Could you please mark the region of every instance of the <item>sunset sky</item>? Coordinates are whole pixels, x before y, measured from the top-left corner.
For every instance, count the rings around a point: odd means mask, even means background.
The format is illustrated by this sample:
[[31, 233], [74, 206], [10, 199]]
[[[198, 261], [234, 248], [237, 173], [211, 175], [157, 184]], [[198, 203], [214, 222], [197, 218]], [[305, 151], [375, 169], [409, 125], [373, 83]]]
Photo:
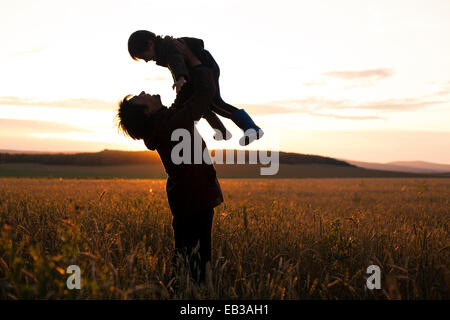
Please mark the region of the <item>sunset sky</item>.
[[[247, 111], [267, 134], [260, 142], [250, 145], [249, 149], [269, 147], [287, 151], [363, 161], [384, 162], [399, 160], [420, 160], [450, 164], [450, 0], [402, 1], [321, 0], [317, 1], [233, 1], [113, 1], [47, 1], [1, 0], [0, 21], [0, 149], [47, 151], [97, 151], [105, 149], [146, 150], [142, 141], [134, 141], [119, 134], [113, 122], [119, 100], [128, 94], [137, 94], [142, 91], [160, 94], [165, 105], [170, 106], [175, 97], [169, 70], [150, 63], [132, 61], [127, 50], [127, 41], [130, 34], [140, 28], [163, 35], [200, 37], [221, 67], [220, 88], [224, 100]], [[237, 148], [240, 131], [229, 119], [223, 121], [235, 137], [228, 142], [213, 142], [213, 130], [202, 119], [197, 126], [210, 148]]]

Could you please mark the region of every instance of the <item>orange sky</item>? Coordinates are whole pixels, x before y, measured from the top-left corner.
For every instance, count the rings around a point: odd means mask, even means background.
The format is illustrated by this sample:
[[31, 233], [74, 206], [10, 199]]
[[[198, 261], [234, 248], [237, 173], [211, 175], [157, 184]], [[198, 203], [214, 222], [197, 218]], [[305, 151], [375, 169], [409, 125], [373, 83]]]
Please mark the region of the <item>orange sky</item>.
[[[421, 160], [444, 163], [450, 163], [450, 20], [450, 1], [410, 1], [188, 1], [18, 1], [2, 3], [0, 13], [0, 37], [2, 44], [0, 61], [0, 149], [55, 151], [72, 151], [112, 149], [145, 150], [143, 143], [120, 136], [112, 124], [117, 102], [127, 94], [144, 91], [161, 94], [163, 103], [170, 105], [175, 96], [169, 71], [152, 63], [136, 62], [129, 57], [126, 45], [129, 34], [137, 29], [147, 29], [159, 34], [200, 37], [221, 67], [220, 85], [223, 100], [247, 110], [266, 133], [262, 141], [249, 147], [253, 149], [268, 147], [294, 152], [316, 154], [363, 161], [387, 162], [397, 160]], [[238, 148], [239, 130], [230, 120], [223, 120], [235, 137], [228, 142], [217, 143], [212, 140], [212, 129], [202, 120], [197, 126], [211, 148]]]

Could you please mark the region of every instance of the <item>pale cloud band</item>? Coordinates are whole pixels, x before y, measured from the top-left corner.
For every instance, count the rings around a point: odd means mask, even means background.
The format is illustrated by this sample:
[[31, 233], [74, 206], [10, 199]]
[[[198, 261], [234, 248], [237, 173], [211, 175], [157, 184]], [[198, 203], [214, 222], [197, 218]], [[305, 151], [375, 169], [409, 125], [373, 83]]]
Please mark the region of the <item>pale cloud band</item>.
[[24, 98], [9, 96], [0, 97], [0, 105], [19, 106], [40, 106], [47, 107], [66, 108], [85, 109], [108, 110], [112, 110], [117, 109], [117, 102], [110, 102], [98, 99], [81, 98], [75, 99], [54, 100], [48, 101], [38, 99], [30, 98]]
[[[32, 132], [70, 132], [76, 131], [85, 132], [91, 132], [87, 129], [69, 125], [65, 123], [56, 122], [52, 121], [28, 120], [18, 119], [6, 119], [0, 118], [0, 128], [7, 128], [6, 132], [7, 131], [16, 131], [22, 133], [22, 134]], [[0, 132], [5, 132], [5, 130], [0, 130]]]
[[396, 112], [402, 112], [413, 111], [447, 103], [445, 100], [427, 100], [419, 98], [392, 99], [368, 102], [366, 103], [355, 103], [349, 100], [336, 100], [319, 97], [308, 97], [301, 99], [294, 99], [261, 104], [253, 104], [245, 105], [246, 110], [254, 115], [282, 114], [303, 113], [307, 113], [314, 116], [329, 117], [339, 119], [364, 120], [386, 119], [377, 115], [351, 116], [326, 113], [320, 113], [317, 111], [329, 110], [350, 110], [373, 111]]
[[42, 52], [48, 49], [48, 46], [46, 45], [41, 45], [43, 46], [38, 46], [30, 48], [30, 49], [18, 51], [15, 51], [11, 53], [11, 56], [15, 56], [13, 57], [19, 56], [33, 54], [37, 54]]
[[346, 70], [342, 71], [332, 71], [323, 73], [323, 75], [337, 78], [345, 80], [354, 80], [370, 78], [374, 78], [379, 79], [391, 77], [394, 73], [392, 69], [384, 68], [380, 68], [378, 69], [371, 69], [355, 71], [350, 71]]
[[32, 133], [44, 133], [51, 132], [56, 133], [79, 132], [91, 132], [90, 130], [83, 128], [69, 125], [64, 123], [60, 123], [51, 121], [29, 120], [17, 119], [10, 119], [0, 118], [0, 131], [2, 135], [9, 135], [13, 134], [20, 135]]

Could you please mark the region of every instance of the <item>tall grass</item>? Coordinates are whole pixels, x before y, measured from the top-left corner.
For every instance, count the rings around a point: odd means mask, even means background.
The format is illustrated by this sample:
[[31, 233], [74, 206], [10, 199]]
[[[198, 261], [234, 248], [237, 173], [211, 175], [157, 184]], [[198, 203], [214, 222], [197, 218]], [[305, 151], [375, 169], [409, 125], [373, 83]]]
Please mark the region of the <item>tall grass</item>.
[[[172, 266], [173, 242], [171, 217], [166, 198], [164, 180], [74, 180], [52, 179], [7, 179], [0, 179], [0, 298], [7, 299], [318, 299], [450, 299], [450, 237], [450, 179], [348, 179], [222, 180], [221, 184], [226, 202], [216, 208], [213, 229], [213, 259], [206, 283], [199, 285], [190, 278], [184, 264]], [[82, 290], [67, 290], [65, 269], [71, 264], [81, 266]], [[382, 290], [366, 289], [367, 267], [373, 264], [380, 266], [382, 273]]]

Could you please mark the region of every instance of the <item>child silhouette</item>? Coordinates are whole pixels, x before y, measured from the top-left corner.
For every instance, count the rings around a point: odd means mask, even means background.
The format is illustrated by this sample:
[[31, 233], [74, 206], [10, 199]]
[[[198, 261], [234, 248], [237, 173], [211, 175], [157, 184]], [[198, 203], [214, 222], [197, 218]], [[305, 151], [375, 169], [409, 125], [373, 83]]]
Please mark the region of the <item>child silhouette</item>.
[[245, 110], [237, 108], [227, 103], [221, 98], [218, 81], [220, 74], [220, 68], [210, 53], [204, 49], [204, 45], [203, 40], [194, 38], [184, 37], [176, 39], [170, 36], [162, 37], [146, 30], [140, 30], [131, 34], [128, 41], [128, 50], [133, 60], [155, 61], [157, 65], [167, 67], [171, 71], [174, 82], [173, 88], [176, 88], [177, 93], [180, 91], [184, 84], [190, 80], [191, 67], [189, 63], [189, 59], [186, 59], [186, 54], [193, 54], [200, 60], [203, 65], [212, 70], [216, 87], [216, 92], [209, 110], [205, 112], [203, 116], [216, 132], [214, 136], [215, 140], [227, 140], [231, 138], [231, 134], [225, 127], [221, 121], [217, 116], [216, 113], [231, 120], [240, 128], [244, 131], [244, 135], [239, 141], [240, 145], [245, 146], [262, 137], [264, 133], [262, 129], [257, 126]]

